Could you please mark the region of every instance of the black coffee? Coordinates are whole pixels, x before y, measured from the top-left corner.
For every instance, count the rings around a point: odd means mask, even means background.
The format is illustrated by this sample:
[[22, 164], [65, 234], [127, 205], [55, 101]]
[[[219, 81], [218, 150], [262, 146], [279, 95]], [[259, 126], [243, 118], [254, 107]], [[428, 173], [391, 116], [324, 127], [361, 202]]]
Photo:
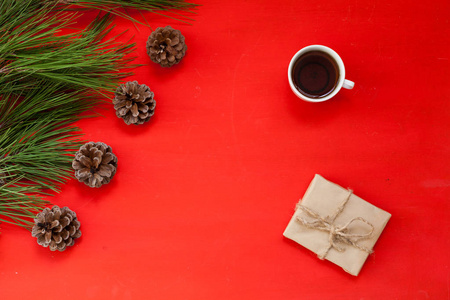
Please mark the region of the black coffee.
[[338, 82], [339, 74], [337, 63], [331, 56], [326, 53], [319, 51], [312, 51], [304, 54], [298, 58], [293, 67], [292, 76], [295, 86], [299, 92], [308, 97], [313, 98], [321, 98], [326, 96], [334, 90]]

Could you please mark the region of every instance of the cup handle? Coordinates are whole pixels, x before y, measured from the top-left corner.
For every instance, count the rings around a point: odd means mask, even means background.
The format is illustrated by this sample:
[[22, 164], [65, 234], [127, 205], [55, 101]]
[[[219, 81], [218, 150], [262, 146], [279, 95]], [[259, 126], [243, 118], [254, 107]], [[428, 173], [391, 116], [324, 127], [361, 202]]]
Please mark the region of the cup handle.
[[344, 80], [342, 87], [346, 89], [353, 89], [354, 85], [355, 85], [355, 83], [349, 80], [345, 79]]

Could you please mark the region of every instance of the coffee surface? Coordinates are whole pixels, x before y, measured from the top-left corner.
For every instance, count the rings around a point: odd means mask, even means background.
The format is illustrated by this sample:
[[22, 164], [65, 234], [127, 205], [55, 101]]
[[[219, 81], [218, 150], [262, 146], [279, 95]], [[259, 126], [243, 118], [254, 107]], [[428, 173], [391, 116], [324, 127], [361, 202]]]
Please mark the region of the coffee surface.
[[294, 65], [292, 77], [297, 90], [306, 96], [312, 98], [321, 98], [326, 96], [334, 90], [337, 84], [339, 75], [337, 64], [335, 60], [326, 53], [319, 51], [312, 51], [301, 55]]

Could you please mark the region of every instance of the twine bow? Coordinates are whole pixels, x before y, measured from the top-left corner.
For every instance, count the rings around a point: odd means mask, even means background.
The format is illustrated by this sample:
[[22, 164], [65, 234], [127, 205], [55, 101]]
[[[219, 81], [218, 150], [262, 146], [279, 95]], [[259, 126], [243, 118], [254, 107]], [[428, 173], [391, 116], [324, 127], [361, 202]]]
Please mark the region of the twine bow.
[[[322, 254], [318, 254], [319, 259], [324, 259], [327, 255], [331, 248], [341, 252], [345, 251], [345, 247], [339, 244], [343, 244], [350, 245], [368, 253], [372, 253], [372, 250], [358, 244], [359, 240], [370, 238], [374, 230], [374, 226], [362, 217], [357, 217], [350, 220], [343, 226], [338, 226], [334, 224], [336, 218], [343, 210], [353, 192], [352, 190], [349, 190], [349, 194], [345, 200], [337, 209], [332, 217], [328, 217], [324, 218], [318, 214], [318, 213], [311, 209], [302, 205], [297, 204], [297, 209], [300, 209], [313, 219], [311, 222], [299, 216], [296, 219], [304, 226], [308, 228], [324, 231], [329, 233], [328, 239], [329, 245]], [[360, 221], [368, 225], [371, 229], [367, 232], [361, 234], [349, 233], [349, 227], [352, 223]]]

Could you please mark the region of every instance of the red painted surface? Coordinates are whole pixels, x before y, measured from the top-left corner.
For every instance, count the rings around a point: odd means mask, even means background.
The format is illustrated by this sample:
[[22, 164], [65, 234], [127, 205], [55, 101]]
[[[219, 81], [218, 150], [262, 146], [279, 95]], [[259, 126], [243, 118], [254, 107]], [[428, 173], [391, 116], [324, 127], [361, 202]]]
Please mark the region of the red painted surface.
[[[151, 62], [144, 47], [151, 29], [138, 25], [139, 31], [127, 20], [117, 20], [116, 33], [128, 29], [123, 41], [135, 35], [137, 62], [143, 64], [130, 79], [149, 85], [154, 92], [157, 105], [154, 118], [144, 126], [129, 126], [115, 117], [113, 106], [107, 106], [103, 117], [78, 122], [87, 139], [108, 143], [119, 158], [118, 172], [110, 184], [99, 189], [92, 189], [74, 180], [65, 185], [61, 193], [49, 200], [61, 206], [67, 205], [78, 213], [83, 235], [74, 247], [60, 254], [39, 246], [27, 231], [2, 223], [0, 242], [0, 299], [180, 299], [449, 299], [449, 199], [450, 109], [449, 20], [450, 2], [446, 1], [328, 1], [196, 1], [202, 4], [191, 26], [149, 14], [147, 18], [152, 27], [172, 25], [185, 35], [188, 48], [187, 55], [179, 65], [166, 70]], [[302, 196], [315, 172], [345, 187], [351, 187], [357, 195], [392, 214], [391, 219], [358, 277], [349, 275], [330, 262], [320, 260], [307, 250], [282, 237], [296, 202]], [[346, 65], [347, 77], [356, 83], [354, 90], [343, 90], [332, 100], [318, 104], [302, 102], [292, 94], [287, 81], [287, 68], [291, 57], [301, 48], [311, 44], [324, 44], [338, 52]]]

